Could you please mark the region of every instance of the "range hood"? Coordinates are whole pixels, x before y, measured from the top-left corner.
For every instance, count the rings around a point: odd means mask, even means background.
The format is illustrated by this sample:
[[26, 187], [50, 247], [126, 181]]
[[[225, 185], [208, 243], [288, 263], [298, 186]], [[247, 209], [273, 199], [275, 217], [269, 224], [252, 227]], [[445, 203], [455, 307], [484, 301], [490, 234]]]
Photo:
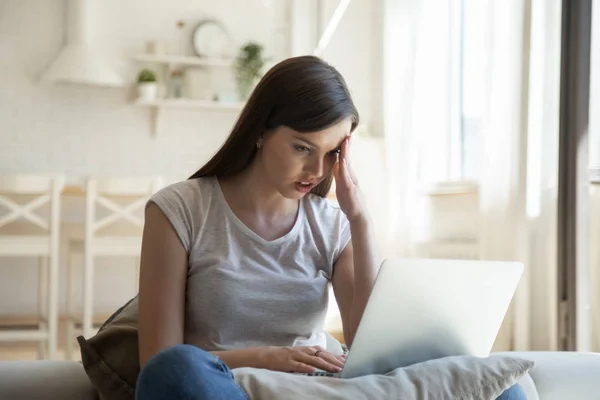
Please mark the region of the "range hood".
[[66, 0], [66, 40], [57, 57], [42, 76], [41, 81], [57, 83], [69, 83], [93, 85], [107, 87], [120, 87], [125, 85], [123, 78], [116, 73], [106, 56], [104, 56], [95, 43], [95, 23], [97, 17], [94, 6], [98, 4], [98, 0]]

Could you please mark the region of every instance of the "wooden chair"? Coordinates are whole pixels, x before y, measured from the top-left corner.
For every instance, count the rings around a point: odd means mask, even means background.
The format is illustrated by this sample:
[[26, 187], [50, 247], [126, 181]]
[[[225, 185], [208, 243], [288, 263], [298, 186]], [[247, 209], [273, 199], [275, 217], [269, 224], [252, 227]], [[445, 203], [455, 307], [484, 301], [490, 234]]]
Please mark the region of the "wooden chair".
[[[66, 357], [71, 360], [77, 325], [81, 326], [84, 337], [89, 338], [97, 332], [94, 326], [94, 292], [95, 258], [101, 256], [130, 256], [134, 258], [136, 274], [135, 285], [132, 289], [132, 295], [137, 294], [143, 223], [143, 209], [149, 198], [163, 186], [163, 179], [159, 177], [137, 178], [101, 178], [91, 177], [86, 180], [85, 191], [85, 229], [83, 240], [70, 240], [69, 245], [67, 267], [67, 302]], [[75, 302], [76, 274], [73, 258], [77, 254], [83, 255], [83, 310], [81, 316], [77, 316], [74, 309]], [[108, 227], [123, 222], [129, 223], [126, 230], [114, 229], [107, 233]], [[103, 208], [108, 215], [99, 216], [99, 206]]]
[[[8, 212], [0, 215], [0, 257], [25, 257], [38, 259], [38, 313], [34, 329], [12, 329], [0, 332], [0, 341], [9, 342], [38, 342], [38, 358], [56, 359], [58, 327], [59, 240], [60, 232], [61, 193], [65, 183], [65, 176], [8, 175], [4, 174], [0, 176], [0, 211], [7, 208]], [[40, 214], [40, 208], [50, 205], [46, 216]]]

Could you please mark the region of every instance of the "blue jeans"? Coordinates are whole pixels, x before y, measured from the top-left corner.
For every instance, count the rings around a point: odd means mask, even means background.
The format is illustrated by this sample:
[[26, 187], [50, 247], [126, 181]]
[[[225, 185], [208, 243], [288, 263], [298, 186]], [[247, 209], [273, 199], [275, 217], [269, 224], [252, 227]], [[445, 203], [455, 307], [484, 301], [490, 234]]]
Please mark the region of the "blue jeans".
[[[236, 382], [230, 369], [216, 356], [197, 347], [189, 345], [176, 345], [160, 352], [153, 356], [142, 368], [138, 377], [135, 395], [135, 400], [175, 400], [179, 399], [194, 400], [204, 400], [208, 399], [223, 400], [248, 400], [248, 396]], [[525, 393], [517, 383], [503, 392], [496, 400], [526, 400]]]
[[515, 384], [504, 391], [497, 399], [498, 400], [526, 400], [526, 396], [524, 391], [520, 385], [519, 384]]
[[194, 400], [205, 400], [209, 399], [222, 400], [248, 400], [248, 396], [236, 382], [230, 369], [216, 356], [197, 347], [189, 345], [177, 345], [163, 350], [152, 357], [142, 368], [138, 377], [135, 395], [135, 400], [175, 400], [179, 399]]

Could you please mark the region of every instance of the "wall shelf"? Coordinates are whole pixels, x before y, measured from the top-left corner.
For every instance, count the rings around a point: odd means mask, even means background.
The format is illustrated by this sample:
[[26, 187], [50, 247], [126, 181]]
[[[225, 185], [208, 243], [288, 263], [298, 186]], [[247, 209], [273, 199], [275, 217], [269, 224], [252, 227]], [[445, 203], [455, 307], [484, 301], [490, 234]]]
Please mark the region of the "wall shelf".
[[234, 111], [241, 111], [244, 103], [224, 102], [206, 100], [186, 99], [163, 99], [147, 100], [137, 99], [134, 104], [137, 106], [142, 107], [171, 108], [187, 108], [211, 110]]
[[[148, 100], [138, 99], [134, 101], [134, 106], [151, 108], [153, 121], [152, 132], [156, 136], [160, 129], [160, 119], [165, 109], [173, 109], [178, 108], [210, 111], [235, 112], [241, 111], [243, 103], [213, 101], [184, 98], [160, 98], [153, 100]], [[207, 68], [226, 69], [233, 68], [234, 64], [234, 58], [225, 58], [185, 56], [162, 54], [155, 54], [141, 53], [133, 56], [135, 61], [142, 63], [156, 64], [167, 68], [162, 73], [165, 82], [169, 81], [167, 78], [171, 71], [181, 67], [196, 68]]]
[[179, 66], [202, 67], [232, 67], [234, 64], [234, 59], [201, 57], [191, 56], [161, 55], [153, 54], [138, 54], [133, 58], [139, 62], [162, 64], [173, 66], [177, 65]]
[[150, 108], [153, 113], [153, 125], [152, 130], [154, 135], [157, 135], [160, 127], [160, 119], [165, 109], [177, 109], [175, 108], [225, 112], [234, 112], [239, 113], [242, 109], [245, 103], [222, 102], [206, 100], [186, 99], [161, 99], [149, 100], [137, 99], [133, 104], [138, 107]]

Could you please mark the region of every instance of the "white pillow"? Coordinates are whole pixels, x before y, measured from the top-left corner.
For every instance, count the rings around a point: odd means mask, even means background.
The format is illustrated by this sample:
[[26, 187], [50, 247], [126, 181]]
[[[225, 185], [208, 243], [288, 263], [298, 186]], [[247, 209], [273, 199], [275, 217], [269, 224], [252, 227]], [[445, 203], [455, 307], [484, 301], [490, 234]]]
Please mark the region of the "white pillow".
[[268, 400], [331, 399], [386, 399], [423, 400], [427, 399], [494, 400], [505, 390], [514, 384], [528, 372], [534, 365], [532, 361], [506, 356], [492, 356], [483, 358], [468, 356], [456, 356], [437, 359], [397, 369], [385, 375], [371, 375], [350, 379], [343, 379], [327, 377], [317, 377], [251, 368], [240, 368], [233, 370], [236, 381], [252, 399]]

